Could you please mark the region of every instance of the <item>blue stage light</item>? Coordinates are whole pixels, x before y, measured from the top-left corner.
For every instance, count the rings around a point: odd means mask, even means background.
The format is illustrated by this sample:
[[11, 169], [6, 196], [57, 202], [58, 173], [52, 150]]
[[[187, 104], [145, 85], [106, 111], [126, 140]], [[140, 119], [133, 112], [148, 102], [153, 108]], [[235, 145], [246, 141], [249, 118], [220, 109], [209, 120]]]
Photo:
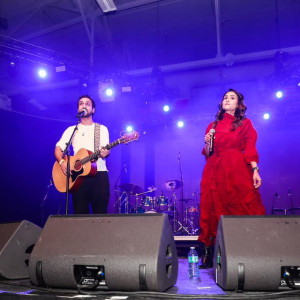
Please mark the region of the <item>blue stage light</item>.
[[276, 93], [276, 97], [279, 99], [281, 99], [283, 96], [283, 92], [280, 90], [279, 89]]
[[114, 90], [110, 87], [109, 87], [105, 89], [105, 95], [109, 97], [113, 96], [114, 94]]
[[127, 133], [128, 132], [132, 132], [133, 131], [133, 127], [130, 125], [129, 124], [126, 128]]
[[181, 120], [180, 119], [177, 123], [177, 125], [179, 128], [183, 128], [184, 126], [184, 122]]
[[266, 120], [270, 119], [270, 114], [268, 113], [264, 113], [263, 118]]
[[41, 68], [39, 69], [38, 70], [38, 74], [40, 78], [46, 78], [47, 77], [47, 73], [46, 69]]
[[169, 105], [164, 105], [163, 108], [164, 112], [169, 112], [170, 108]]

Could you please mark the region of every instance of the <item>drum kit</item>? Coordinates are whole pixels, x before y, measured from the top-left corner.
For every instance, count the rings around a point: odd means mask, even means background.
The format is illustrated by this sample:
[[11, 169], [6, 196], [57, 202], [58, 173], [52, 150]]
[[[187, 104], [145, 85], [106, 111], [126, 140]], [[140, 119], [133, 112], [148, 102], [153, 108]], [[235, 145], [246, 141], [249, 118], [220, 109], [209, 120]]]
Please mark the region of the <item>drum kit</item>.
[[[183, 186], [182, 181], [176, 180], [169, 180], [164, 183], [163, 187], [166, 193], [161, 192], [159, 196], [155, 196], [156, 187], [152, 186], [145, 191], [140, 187], [134, 184], [127, 183], [119, 186], [118, 195], [119, 195], [114, 205], [116, 212], [128, 214], [131, 213], [163, 213], [167, 214], [173, 230], [174, 234], [179, 235], [199, 235], [199, 209], [197, 204], [190, 205], [190, 202], [195, 203], [195, 199], [180, 199], [182, 209], [177, 210], [177, 204], [178, 202], [176, 194], [176, 190]], [[169, 197], [165, 196], [167, 193]]]

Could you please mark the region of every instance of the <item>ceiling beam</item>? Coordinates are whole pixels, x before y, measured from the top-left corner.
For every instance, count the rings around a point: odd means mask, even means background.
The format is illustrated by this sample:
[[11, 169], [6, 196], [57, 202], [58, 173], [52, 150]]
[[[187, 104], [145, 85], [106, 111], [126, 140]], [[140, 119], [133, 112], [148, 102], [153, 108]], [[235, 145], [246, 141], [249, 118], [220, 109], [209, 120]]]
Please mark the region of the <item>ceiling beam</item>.
[[[276, 52], [286, 52], [290, 54], [295, 55], [300, 54], [300, 45], [295, 47], [291, 47], [279, 49], [275, 49], [264, 51], [248, 53], [236, 55], [231, 54], [227, 54], [227, 55], [214, 58], [175, 64], [160, 66], [160, 70], [163, 72], [168, 72], [183, 71], [202, 68], [206, 67], [219, 66], [225, 65], [230, 66], [234, 64], [234, 63], [238, 63], [258, 60], [265, 59], [275, 58]], [[144, 76], [152, 74], [154, 68], [146, 68], [124, 72], [126, 75]]]
[[[72, 18], [72, 19], [50, 27], [49, 28], [40, 30], [28, 35], [20, 37], [17, 37], [24, 41], [33, 40], [31, 39], [39, 38], [43, 36], [51, 33], [57, 30], [59, 30], [73, 25], [82, 22], [82, 17], [80, 16], [81, 17]], [[127, 2], [127, 3], [120, 5], [118, 5], [117, 10], [118, 8], [118, 12], [127, 10], [133, 8], [140, 7], [146, 5], [155, 3], [160, 1], [158, 0], [137, 0], [135, 1]], [[85, 15], [87, 17], [85, 18], [102, 16], [104, 15], [101, 9], [99, 7], [97, 10]], [[167, 3], [160, 2], [162, 4], [166, 4], [170, 2], [171, 1], [164, 1]], [[175, 2], [181, 1], [183, 0], [172, 0]], [[54, 1], [58, 1], [56, 0], [52, 0], [52, 2]]]
[[84, 25], [87, 36], [91, 46], [92, 43], [92, 38], [90, 30], [88, 26], [87, 20], [82, 7], [81, 0], [77, 0], [77, 5], [79, 9], [81, 15], [82, 21]]

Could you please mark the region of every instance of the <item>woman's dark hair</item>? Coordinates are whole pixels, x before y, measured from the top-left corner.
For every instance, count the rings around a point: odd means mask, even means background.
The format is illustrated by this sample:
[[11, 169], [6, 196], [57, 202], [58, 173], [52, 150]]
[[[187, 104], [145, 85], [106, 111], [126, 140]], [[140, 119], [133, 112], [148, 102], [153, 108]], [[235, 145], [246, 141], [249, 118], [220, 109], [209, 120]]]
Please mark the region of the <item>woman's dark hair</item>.
[[95, 108], [95, 102], [92, 98], [91, 96], [87, 95], [83, 95], [81, 96], [80, 96], [77, 102], [77, 109], [79, 107], [79, 103], [82, 98], [86, 98], [90, 99], [90, 100], [92, 103], [92, 108]]
[[225, 111], [222, 107], [222, 105], [225, 95], [229, 92], [233, 92], [237, 95], [238, 99], [238, 105], [234, 116], [235, 118], [232, 124], [232, 131], [236, 130], [239, 126], [242, 126], [244, 118], [245, 119], [246, 118], [245, 113], [245, 112], [247, 109], [246, 105], [244, 103], [244, 96], [240, 93], [233, 89], [229, 89], [223, 96], [222, 100], [219, 105], [219, 110], [216, 116], [215, 122], [214, 123], [214, 127], [216, 126], [219, 121], [223, 119]]

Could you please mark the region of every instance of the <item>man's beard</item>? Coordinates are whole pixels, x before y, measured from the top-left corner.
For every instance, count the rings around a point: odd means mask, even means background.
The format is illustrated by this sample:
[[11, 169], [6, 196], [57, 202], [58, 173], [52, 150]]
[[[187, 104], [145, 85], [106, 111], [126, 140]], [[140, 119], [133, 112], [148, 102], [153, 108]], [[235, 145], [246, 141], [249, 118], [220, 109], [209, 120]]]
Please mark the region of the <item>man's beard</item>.
[[83, 117], [83, 118], [87, 118], [93, 115], [93, 113], [91, 112], [87, 112]]

